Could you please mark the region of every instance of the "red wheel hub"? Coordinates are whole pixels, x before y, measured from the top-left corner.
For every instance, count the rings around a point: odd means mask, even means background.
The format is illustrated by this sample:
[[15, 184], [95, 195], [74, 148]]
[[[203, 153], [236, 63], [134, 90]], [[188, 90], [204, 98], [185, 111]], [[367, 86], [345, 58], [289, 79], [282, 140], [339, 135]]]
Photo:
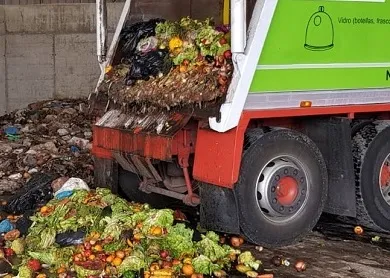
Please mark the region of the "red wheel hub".
[[293, 177], [287, 176], [282, 178], [281, 178], [277, 186], [276, 191], [277, 199], [280, 204], [286, 206], [293, 204], [298, 194], [298, 192], [299, 188], [298, 183]]
[[381, 170], [380, 177], [380, 183], [381, 187], [383, 187], [387, 186], [389, 181], [390, 181], [390, 167], [386, 165], [383, 165]]

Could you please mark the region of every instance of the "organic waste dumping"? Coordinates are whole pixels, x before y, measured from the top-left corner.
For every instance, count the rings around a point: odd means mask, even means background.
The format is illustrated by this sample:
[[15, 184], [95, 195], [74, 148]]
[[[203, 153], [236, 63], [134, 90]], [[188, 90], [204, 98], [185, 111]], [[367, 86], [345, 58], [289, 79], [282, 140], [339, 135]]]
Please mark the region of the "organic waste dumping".
[[92, 136], [91, 127], [93, 119], [79, 108], [87, 105], [87, 100], [58, 100], [56, 101], [47, 101], [31, 104], [28, 108], [16, 111], [4, 116], [0, 117], [0, 195], [12, 194], [31, 178], [32, 174], [39, 172], [47, 173], [54, 176], [76, 176], [90, 183], [93, 171], [93, 162], [90, 156], [91, 140]]
[[193, 231], [181, 223], [175, 221], [174, 212], [168, 209], [155, 210], [146, 204], [130, 203], [111, 193], [109, 189], [98, 188], [94, 190], [77, 190], [69, 191], [67, 197], [61, 198], [57, 195], [31, 217], [32, 223], [27, 236], [22, 237], [16, 229], [4, 234], [4, 240], [0, 249], [0, 258], [12, 265], [19, 278], [40, 277], [142, 277], [149, 278], [190, 277], [201, 277], [205, 275], [224, 276], [231, 267], [250, 277], [257, 277], [261, 264], [249, 251], [242, 252], [220, 242], [220, 237], [214, 232], [206, 232], [198, 242], [193, 241]]
[[[113, 66], [107, 66], [104, 82], [99, 86], [99, 92], [105, 93], [112, 100], [125, 106], [131, 103], [136, 104], [148, 103], [157, 107], [168, 108], [193, 104], [201, 104], [219, 99], [225, 96], [232, 77], [233, 70], [229, 40], [229, 28], [216, 28], [211, 25], [210, 20], [200, 21], [186, 17], [177, 22], [158, 20], [137, 23], [126, 28], [122, 31], [118, 49]], [[120, 64], [114, 64], [117, 60]]]

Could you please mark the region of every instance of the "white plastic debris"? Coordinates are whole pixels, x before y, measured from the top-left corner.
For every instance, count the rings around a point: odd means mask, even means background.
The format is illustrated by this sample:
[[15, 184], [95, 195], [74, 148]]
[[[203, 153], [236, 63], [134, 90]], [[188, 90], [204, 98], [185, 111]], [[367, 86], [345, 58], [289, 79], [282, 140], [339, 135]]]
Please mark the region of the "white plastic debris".
[[88, 185], [81, 179], [77, 178], [69, 178], [58, 191], [54, 193], [54, 196], [56, 196], [63, 192], [78, 190], [85, 190], [90, 191], [90, 189]]

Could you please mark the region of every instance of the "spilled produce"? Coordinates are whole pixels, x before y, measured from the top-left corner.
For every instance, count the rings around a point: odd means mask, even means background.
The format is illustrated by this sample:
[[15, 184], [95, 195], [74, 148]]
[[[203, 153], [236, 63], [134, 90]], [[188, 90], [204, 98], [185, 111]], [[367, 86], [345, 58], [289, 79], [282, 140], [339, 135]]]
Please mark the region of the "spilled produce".
[[156, 19], [145, 22], [140, 22], [124, 27], [114, 61], [106, 70], [105, 79], [98, 89], [100, 93], [107, 95], [110, 100], [123, 106], [131, 105], [141, 105], [146, 103], [150, 106], [170, 109], [176, 106], [183, 106], [196, 104], [201, 105], [205, 102], [215, 101], [225, 96], [233, 74], [232, 57], [230, 46], [229, 28], [225, 27], [218, 28], [212, 25], [211, 20], [199, 21], [187, 17], [175, 22]]
[[98, 188], [94, 190], [83, 190], [63, 191], [41, 208], [31, 217], [32, 223], [26, 236], [20, 234], [15, 229], [6, 233], [0, 244], [0, 259], [12, 265], [14, 271], [20, 278], [39, 277], [141, 277], [149, 278], [188, 277], [199, 277], [212, 275], [218, 277], [226, 276], [226, 272], [234, 269], [250, 277], [258, 277], [262, 262], [258, 260], [248, 251], [241, 251], [226, 244], [222, 244], [220, 236], [213, 232], [205, 232], [197, 242], [193, 240], [194, 231], [176, 219], [174, 211], [167, 209], [154, 209], [146, 204], [131, 203], [111, 193], [110, 189]]

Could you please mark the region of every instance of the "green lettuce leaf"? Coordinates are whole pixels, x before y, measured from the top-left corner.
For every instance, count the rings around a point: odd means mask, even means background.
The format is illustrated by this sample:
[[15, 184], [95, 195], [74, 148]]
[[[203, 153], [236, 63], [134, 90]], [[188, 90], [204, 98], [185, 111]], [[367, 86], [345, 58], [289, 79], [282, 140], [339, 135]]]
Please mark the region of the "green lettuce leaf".
[[138, 271], [146, 267], [146, 263], [144, 254], [139, 250], [134, 250], [130, 256], [126, 257], [118, 268], [118, 273], [122, 274], [128, 271]]
[[217, 234], [213, 232], [209, 232], [205, 235], [202, 235], [202, 240], [197, 243], [196, 246], [198, 250], [199, 253], [206, 256], [213, 262], [223, 259], [229, 256], [230, 253], [228, 249], [227, 249], [222, 246], [220, 246], [218, 242], [219, 238]]
[[180, 223], [168, 228], [168, 235], [161, 241], [162, 248], [168, 250], [171, 255], [175, 258], [182, 258], [185, 256], [193, 256], [195, 250], [194, 245], [192, 240], [193, 234], [193, 230], [186, 228], [184, 224]]
[[211, 275], [214, 271], [217, 271], [222, 269], [222, 267], [217, 264], [213, 263], [209, 258], [203, 255], [199, 255], [199, 256], [193, 259], [192, 262], [195, 272], [198, 273], [207, 275]]
[[172, 226], [173, 222], [174, 222], [173, 211], [169, 209], [162, 209], [160, 210], [151, 210], [151, 212], [145, 220], [143, 224], [142, 231], [144, 234], [148, 234], [151, 228], [151, 227], [156, 226], [163, 228], [167, 228], [171, 226]]
[[18, 272], [18, 277], [21, 278], [32, 278], [33, 276], [33, 272], [25, 265], [23, 265], [19, 267]]
[[245, 251], [238, 256], [238, 262], [239, 264], [243, 264], [256, 270], [260, 267], [261, 263], [261, 261], [260, 260], [256, 260], [255, 258], [250, 251]]

